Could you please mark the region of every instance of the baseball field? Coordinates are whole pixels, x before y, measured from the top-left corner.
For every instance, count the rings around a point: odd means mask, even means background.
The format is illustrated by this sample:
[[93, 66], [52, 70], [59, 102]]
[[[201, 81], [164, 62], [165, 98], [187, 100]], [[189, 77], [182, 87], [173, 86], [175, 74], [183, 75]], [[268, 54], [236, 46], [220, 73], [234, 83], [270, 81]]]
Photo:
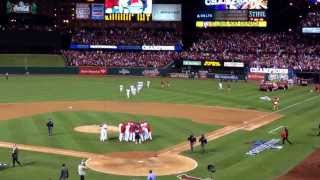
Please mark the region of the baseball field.
[[[194, 80], [168, 79], [171, 87], [161, 88], [160, 81], [164, 78], [157, 78], [108, 76], [104, 77], [86, 76], [29, 76], [10, 76], [8, 81], [3, 77], [0, 82], [0, 162], [10, 164], [10, 147], [16, 142], [21, 151], [19, 157], [24, 166], [0, 170], [0, 180], [18, 180], [22, 179], [41, 180], [58, 179], [61, 164], [66, 163], [70, 171], [71, 180], [78, 179], [77, 172], [77, 166], [82, 159], [86, 159], [89, 168], [87, 178], [91, 180], [113, 179], [118, 180], [144, 179], [150, 168], [158, 175], [158, 179], [177, 179], [177, 175], [184, 174], [202, 178], [207, 178], [213, 175], [215, 179], [227, 180], [232, 179], [260, 180], [281, 178], [305, 159], [312, 153], [317, 151], [320, 144], [318, 134], [320, 97], [317, 93], [310, 91], [313, 87], [293, 87], [286, 91], [264, 92], [258, 91], [257, 84], [250, 82], [231, 82], [231, 89], [218, 90], [218, 81], [210, 80]], [[99, 142], [99, 135], [95, 132], [98, 125], [105, 122], [111, 127], [128, 120], [140, 121], [145, 120], [151, 124], [153, 132], [153, 140], [142, 144], [120, 143], [116, 132], [110, 132], [110, 139], [104, 143]], [[255, 156], [246, 155], [254, 141], [279, 138], [279, 131], [284, 126], [288, 126], [292, 145], [286, 145], [280, 150], [267, 150]], [[205, 153], [201, 153], [200, 148], [196, 147], [195, 152], [190, 152], [186, 137], [193, 133], [197, 136], [205, 133], [209, 140]], [[119, 93], [119, 85], [129, 86], [147, 80], [151, 81], [151, 88], [144, 88], [139, 95], [127, 99], [124, 93]], [[281, 100], [280, 111], [273, 112], [270, 101], [260, 100], [264, 96], [272, 97], [279, 96]], [[46, 122], [51, 117], [55, 123], [53, 136], [49, 137], [47, 133]], [[216, 173], [211, 173], [206, 169], [210, 163], [216, 167]]]

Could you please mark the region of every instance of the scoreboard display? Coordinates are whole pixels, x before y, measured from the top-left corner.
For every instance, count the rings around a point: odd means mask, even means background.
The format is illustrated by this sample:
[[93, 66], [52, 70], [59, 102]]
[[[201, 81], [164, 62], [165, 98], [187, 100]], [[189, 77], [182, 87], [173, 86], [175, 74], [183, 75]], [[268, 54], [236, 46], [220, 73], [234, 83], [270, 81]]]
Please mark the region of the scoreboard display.
[[152, 16], [152, 0], [105, 0], [105, 20], [108, 21], [140, 21], [138, 22], [150, 21]]
[[133, 14], [117, 13], [114, 13], [110, 14], [105, 14], [105, 20], [108, 21], [129, 21], [142, 22], [146, 22], [151, 21], [152, 15], [150, 14]]
[[267, 27], [267, 12], [266, 14], [267, 6], [267, 0], [201, 0], [200, 8], [198, 8], [196, 15], [196, 27], [200, 28], [215, 27]]

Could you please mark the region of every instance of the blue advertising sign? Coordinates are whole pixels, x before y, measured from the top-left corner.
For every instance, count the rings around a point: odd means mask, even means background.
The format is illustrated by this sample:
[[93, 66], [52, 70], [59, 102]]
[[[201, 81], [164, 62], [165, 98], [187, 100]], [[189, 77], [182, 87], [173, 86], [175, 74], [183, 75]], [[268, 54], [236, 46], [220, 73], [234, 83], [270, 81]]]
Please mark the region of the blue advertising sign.
[[92, 4], [91, 13], [91, 19], [96, 20], [104, 20], [104, 4]]

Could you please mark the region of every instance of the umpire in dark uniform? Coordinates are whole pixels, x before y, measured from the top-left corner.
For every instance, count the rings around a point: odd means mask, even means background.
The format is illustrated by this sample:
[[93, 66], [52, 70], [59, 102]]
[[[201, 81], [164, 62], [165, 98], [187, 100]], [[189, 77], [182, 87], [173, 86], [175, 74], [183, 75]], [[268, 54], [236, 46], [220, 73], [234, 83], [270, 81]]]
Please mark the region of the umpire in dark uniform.
[[68, 180], [69, 174], [69, 173], [68, 169], [64, 163], [63, 162], [62, 167], [60, 171], [60, 175], [59, 180]]
[[54, 124], [51, 118], [50, 118], [46, 125], [48, 129], [48, 135], [51, 136], [52, 136], [52, 135]]
[[188, 139], [190, 146], [191, 153], [192, 151], [193, 153], [194, 145], [195, 144], [197, 140], [195, 136], [192, 134], [188, 137], [187, 141]]
[[207, 140], [204, 135], [205, 134], [202, 134], [199, 140], [201, 148], [201, 152], [204, 153], [205, 151], [205, 145], [207, 144]]
[[12, 162], [12, 167], [15, 167], [15, 163], [17, 163], [21, 166], [22, 166], [18, 159], [19, 151], [18, 153], [18, 148], [16, 144], [14, 144], [12, 148], [11, 154]]

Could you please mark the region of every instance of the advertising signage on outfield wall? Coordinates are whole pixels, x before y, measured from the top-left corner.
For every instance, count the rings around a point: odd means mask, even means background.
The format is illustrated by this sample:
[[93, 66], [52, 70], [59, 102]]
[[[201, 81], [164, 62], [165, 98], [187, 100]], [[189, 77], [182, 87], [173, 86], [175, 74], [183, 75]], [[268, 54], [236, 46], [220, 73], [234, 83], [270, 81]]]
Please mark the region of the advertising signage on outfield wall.
[[288, 74], [289, 70], [288, 72], [288, 69], [284, 69], [268, 68], [250, 68], [250, 72], [253, 73], [263, 73], [267, 74], [271, 73], [282, 74]]
[[222, 66], [220, 62], [216, 61], [204, 61], [204, 62], [203, 66], [212, 67], [221, 67]]
[[248, 73], [248, 80], [259, 81], [266, 79], [265, 78], [265, 74], [263, 73]]
[[244, 63], [242, 62], [224, 62], [224, 67], [244, 67]]
[[242, 62], [222, 62], [215, 60], [196, 61], [194, 60], [183, 60], [183, 65], [186, 66], [200, 66], [202, 65], [206, 67], [222, 67], [231, 68], [229, 67], [241, 68], [245, 67], [245, 64]]
[[80, 67], [79, 68], [79, 74], [82, 75], [105, 75], [107, 74], [107, 70], [105, 68], [101, 67], [96, 67], [86, 66], [82, 66]]
[[192, 61], [184, 60], [183, 63], [184, 66], [201, 66], [202, 64], [202, 62], [200, 61]]

